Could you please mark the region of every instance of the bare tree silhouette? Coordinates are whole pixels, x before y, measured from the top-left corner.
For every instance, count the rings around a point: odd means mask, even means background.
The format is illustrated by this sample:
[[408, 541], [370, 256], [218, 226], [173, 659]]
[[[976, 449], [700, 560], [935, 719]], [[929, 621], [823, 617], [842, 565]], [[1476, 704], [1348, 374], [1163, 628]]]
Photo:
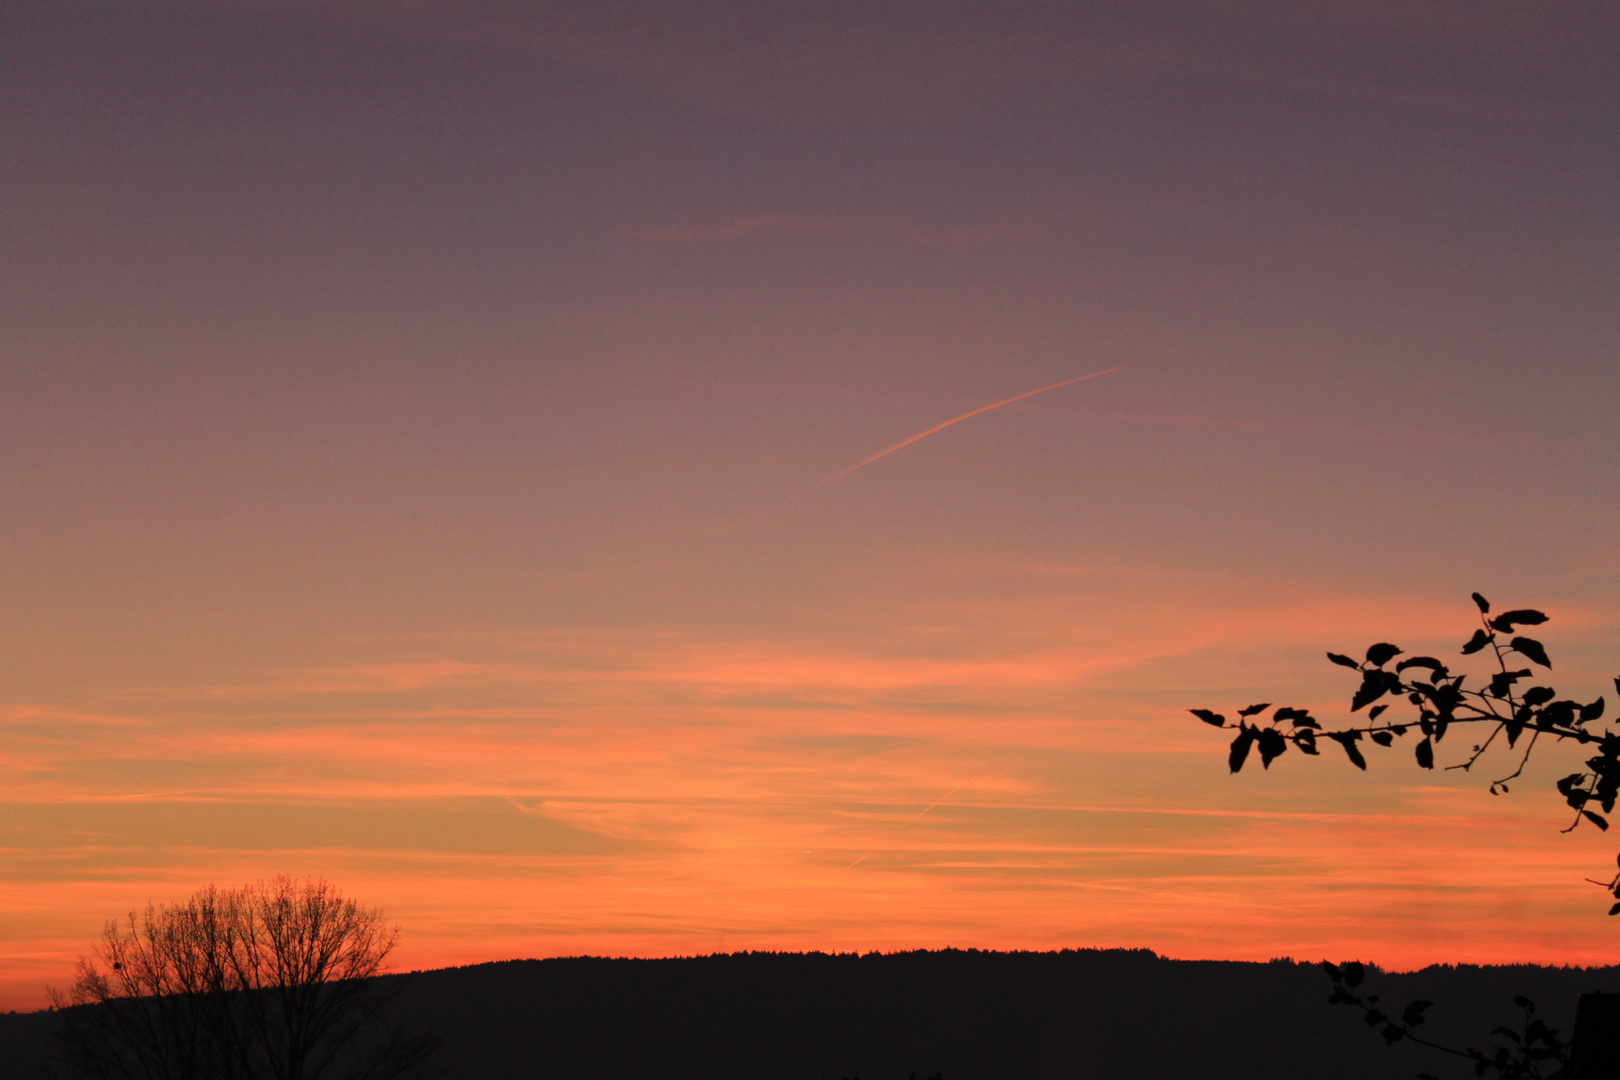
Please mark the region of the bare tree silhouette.
[[400, 986], [379, 987], [376, 979], [397, 942], [399, 929], [387, 923], [381, 910], [363, 907], [323, 880], [297, 881], [284, 876], [229, 891], [205, 886], [181, 904], [154, 906], [107, 924], [67, 994], [51, 989], [51, 999], [63, 1016], [62, 1037], [71, 1063], [100, 1080], [317, 1080], [339, 1076], [380, 1080], [406, 1076], [426, 1063], [437, 1042], [431, 1037], [388, 1028], [383, 1014]]

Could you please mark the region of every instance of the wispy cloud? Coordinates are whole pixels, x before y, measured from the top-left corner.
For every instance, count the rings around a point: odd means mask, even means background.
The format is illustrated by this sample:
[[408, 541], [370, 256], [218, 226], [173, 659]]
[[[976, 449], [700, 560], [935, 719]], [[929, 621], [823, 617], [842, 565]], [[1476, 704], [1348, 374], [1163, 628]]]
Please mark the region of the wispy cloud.
[[[175, 687], [166, 714], [124, 720], [111, 713], [51, 714], [49, 737], [23, 743], [8, 764], [7, 872], [0, 899], [52, 897], [51, 910], [27, 903], [0, 981], [11, 1003], [33, 1002], [41, 972], [60, 970], [102, 917], [131, 902], [265, 867], [331, 873], [408, 923], [407, 962], [427, 964], [539, 952], [663, 953], [749, 947], [1049, 946], [1068, 942], [1148, 944], [1179, 955], [1257, 955], [1349, 945], [1391, 964], [1466, 956], [1471, 959], [1583, 959], [1599, 946], [1578, 934], [1524, 953], [1483, 948], [1510, 892], [1550, 926], [1583, 902], [1590, 838], [1551, 847], [1544, 807], [1529, 800], [1478, 806], [1471, 786], [1411, 788], [1378, 761], [1370, 778], [1328, 762], [1282, 761], [1268, 775], [1225, 777], [1219, 736], [1184, 717], [1186, 691], [1150, 685], [1166, 669], [1217, 657], [1219, 671], [1308, 642], [1297, 663], [1316, 670], [1321, 639], [1398, 628], [1417, 637], [1454, 635], [1457, 611], [1440, 601], [1297, 592], [1249, 583], [1106, 567], [1010, 562], [978, 569], [1043, 588], [924, 605], [868, 644], [708, 633], [519, 632], [399, 639], [406, 657], [298, 672], [192, 694]], [[1442, 895], [1464, 931], [1405, 926], [1378, 911]], [[1051, 586], [1132, 587], [1104, 616], [1093, 590], [1083, 615]], [[1337, 695], [1299, 669], [1282, 676], [1330, 709]], [[1187, 911], [1244, 913], [1205, 927]], [[1499, 856], [1483, 867], [1466, 855], [1488, 841]]]

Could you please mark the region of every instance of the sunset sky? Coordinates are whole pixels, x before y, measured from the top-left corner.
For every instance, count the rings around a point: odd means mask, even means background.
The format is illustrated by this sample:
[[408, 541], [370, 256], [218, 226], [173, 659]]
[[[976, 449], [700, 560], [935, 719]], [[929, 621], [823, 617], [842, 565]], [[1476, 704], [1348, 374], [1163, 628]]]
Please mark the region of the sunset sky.
[[[1615, 963], [1620, 926], [1586, 878], [1612, 874], [1617, 841], [1568, 824], [1552, 786], [1580, 757], [1555, 747], [1501, 798], [1481, 773], [1420, 772], [1405, 746], [1355, 772], [1337, 753], [1227, 775], [1224, 736], [1185, 711], [1281, 700], [1340, 717], [1355, 679], [1323, 658], [1383, 640], [1450, 656], [1478, 623], [1468, 593], [1543, 609], [1560, 691], [1611, 700], [1620, 666], [1620, 8], [1602, 3], [1381, 0], [1040, 3], [541, 3], [513, 0], [6, 0], [0, 22], [0, 1009], [41, 1006], [110, 916], [276, 873], [322, 875], [402, 923], [401, 968], [553, 955], [676, 955], [755, 949], [1148, 947], [1174, 957]], [[824, 485], [821, 481], [940, 422], [1030, 389], [1125, 365], [955, 424]]]

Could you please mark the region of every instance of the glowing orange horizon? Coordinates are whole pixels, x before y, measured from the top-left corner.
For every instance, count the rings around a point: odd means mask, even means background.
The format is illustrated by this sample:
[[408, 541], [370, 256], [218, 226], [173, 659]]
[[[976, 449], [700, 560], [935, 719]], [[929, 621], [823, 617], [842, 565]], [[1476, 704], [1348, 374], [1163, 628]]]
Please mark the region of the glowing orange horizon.
[[[1596, 834], [1559, 836], [1553, 807], [1536, 793], [1489, 800], [1464, 777], [1421, 775], [1378, 757], [1365, 776], [1331, 760], [1284, 759], [1269, 772], [1227, 776], [1223, 737], [1184, 714], [1188, 700], [1249, 699], [1249, 685], [1186, 691], [1279, 655], [1308, 687], [1296, 701], [1326, 715], [1343, 705], [1336, 671], [1319, 652], [1394, 625], [1408, 647], [1445, 639], [1467, 602], [1446, 604], [1166, 578], [1158, 601], [1133, 577], [1127, 605], [1106, 608], [1088, 593], [1085, 625], [1051, 595], [948, 608], [958, 636], [942, 650], [932, 628], [895, 633], [881, 651], [851, 641], [614, 631], [480, 637], [481, 664], [456, 659], [468, 645], [453, 636], [414, 662], [381, 653], [374, 664], [268, 672], [260, 684], [149, 690], [148, 714], [7, 708], [11, 880], [0, 885], [10, 929], [0, 971], [0, 1009], [40, 1006], [45, 984], [63, 984], [103, 920], [144, 904], [282, 871], [323, 876], [404, 923], [403, 967], [551, 955], [687, 955], [750, 949], [860, 951], [951, 946], [1018, 949], [1131, 945], [1182, 958], [1359, 957], [1402, 968], [1438, 961], [1593, 963], [1608, 958], [1600, 895], [1581, 880], [1613, 855]], [[1613, 618], [1581, 609], [1558, 612], [1559, 624], [1603, 632]], [[1154, 691], [1164, 672], [1184, 672], [1181, 684]], [[138, 787], [158, 774], [196, 782]]]

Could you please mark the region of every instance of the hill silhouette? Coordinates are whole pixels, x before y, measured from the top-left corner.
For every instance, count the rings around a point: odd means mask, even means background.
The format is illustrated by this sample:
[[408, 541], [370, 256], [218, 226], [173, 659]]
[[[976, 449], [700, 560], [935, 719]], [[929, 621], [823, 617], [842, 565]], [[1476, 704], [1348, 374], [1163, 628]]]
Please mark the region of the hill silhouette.
[[[1386, 1047], [1354, 1012], [1326, 1005], [1329, 982], [1315, 965], [1283, 961], [1264, 963], [1170, 960], [1144, 950], [1070, 950], [1042, 953], [945, 950], [863, 955], [753, 953], [656, 960], [577, 958], [511, 961], [393, 976], [409, 980], [399, 1004], [400, 1019], [444, 1035], [438, 1067], [444, 1079], [565, 1076], [572, 1080], [728, 1080], [904, 1080], [913, 1074], [956, 1080], [1208, 1078], [1212, 1080], [1408, 1080], [1421, 1070], [1460, 1078], [1468, 1070], [1411, 1044]], [[1569, 1032], [1580, 992], [1620, 990], [1620, 968], [1475, 967], [1466, 965], [1370, 976], [1368, 986], [1395, 1006], [1418, 997], [1435, 1000], [1427, 1033], [1443, 1041], [1484, 1044], [1493, 1025], [1509, 1018], [1516, 993], [1534, 998], [1551, 1024]], [[39, 1076], [54, 1017], [47, 1013], [0, 1015], [0, 1057], [8, 1080]]]

